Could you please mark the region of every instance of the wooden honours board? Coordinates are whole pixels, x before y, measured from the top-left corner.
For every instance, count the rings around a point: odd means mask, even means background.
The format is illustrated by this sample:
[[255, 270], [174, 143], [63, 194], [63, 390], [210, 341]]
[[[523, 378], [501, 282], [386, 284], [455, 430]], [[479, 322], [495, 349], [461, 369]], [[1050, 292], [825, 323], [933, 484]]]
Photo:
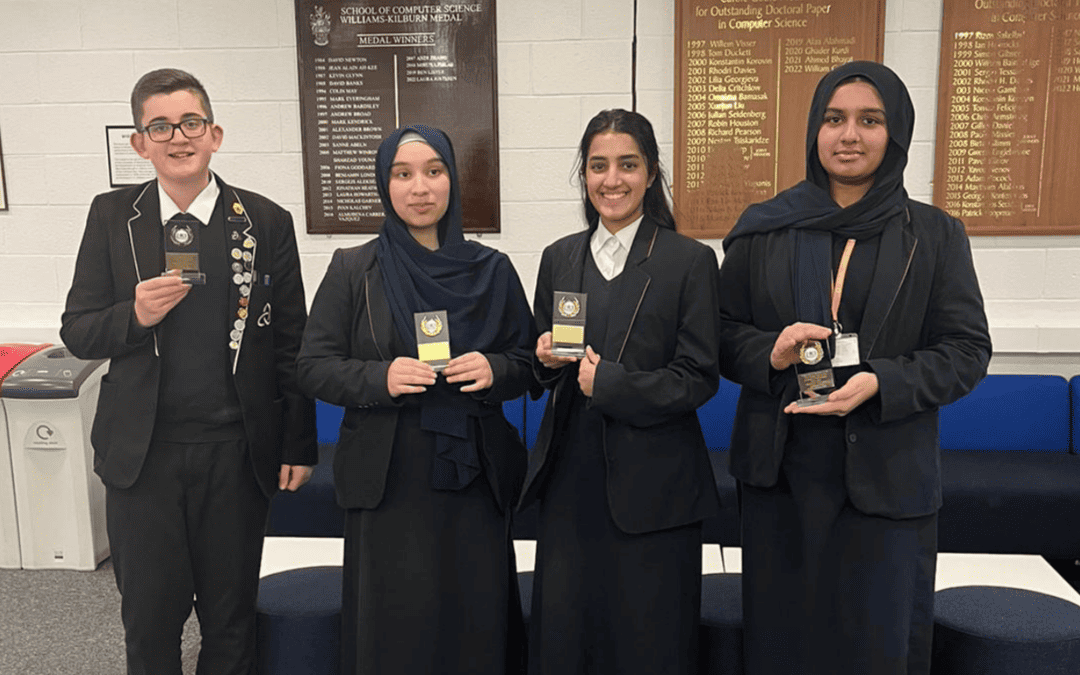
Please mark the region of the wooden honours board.
[[1013, 0], [946, 0], [943, 17], [933, 203], [964, 221], [969, 234], [1010, 235], [1080, 234], [1080, 143], [1077, 139], [1080, 119], [1080, 0], [1041, 0], [1032, 3]]
[[723, 237], [748, 205], [765, 200], [805, 178], [805, 145], [807, 117], [813, 92], [820, 78], [832, 68], [852, 60], [882, 60], [884, 35], [884, 0], [827, 0], [822, 2], [785, 0], [715, 0], [708, 2], [677, 0], [673, 192], [679, 231], [698, 238]]
[[465, 231], [499, 232], [499, 187], [496, 77], [495, 0], [448, 2], [441, 0], [296, 0], [297, 37], [303, 157], [308, 233], [374, 233], [385, 218], [375, 183], [375, 155], [382, 140], [398, 126], [425, 124], [445, 130], [454, 144], [462, 191]]

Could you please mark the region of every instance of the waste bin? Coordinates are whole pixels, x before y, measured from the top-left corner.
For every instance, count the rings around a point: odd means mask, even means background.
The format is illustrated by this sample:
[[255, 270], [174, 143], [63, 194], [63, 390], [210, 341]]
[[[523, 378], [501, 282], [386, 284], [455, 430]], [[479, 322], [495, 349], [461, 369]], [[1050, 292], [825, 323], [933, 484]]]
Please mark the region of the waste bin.
[[94, 472], [90, 434], [106, 360], [87, 361], [73, 357], [65, 347], [52, 347], [31, 355], [4, 379], [0, 391], [6, 411], [22, 564], [25, 569], [67, 569], [92, 570], [109, 555], [105, 519], [105, 488]]
[[[21, 554], [19, 544], [19, 537], [7, 419], [3, 401], [0, 397], [0, 568], [13, 569], [21, 568]], [[0, 344], [0, 383], [27, 358], [34, 353], [51, 346], [50, 344]]]

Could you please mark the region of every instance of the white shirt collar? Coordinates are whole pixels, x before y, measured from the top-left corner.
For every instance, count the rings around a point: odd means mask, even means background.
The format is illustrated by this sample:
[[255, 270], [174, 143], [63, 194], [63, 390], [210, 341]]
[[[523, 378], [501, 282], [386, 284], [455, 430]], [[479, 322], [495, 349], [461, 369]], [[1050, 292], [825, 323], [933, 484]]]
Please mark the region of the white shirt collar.
[[[209, 183], [196, 197], [188, 208], [187, 213], [198, 219], [204, 226], [208, 225], [211, 218], [221, 191], [215, 176], [211, 171]], [[183, 212], [168, 195], [163, 188], [159, 180], [157, 186], [159, 197], [161, 223], [165, 223], [178, 213]]]
[[[639, 229], [643, 215], [632, 223], [613, 234], [600, 222], [590, 240], [590, 248], [598, 268], [602, 275], [609, 280], [621, 273], [624, 268], [634, 239]], [[613, 254], [601, 253], [605, 245], [611, 239], [617, 239], [622, 246]]]

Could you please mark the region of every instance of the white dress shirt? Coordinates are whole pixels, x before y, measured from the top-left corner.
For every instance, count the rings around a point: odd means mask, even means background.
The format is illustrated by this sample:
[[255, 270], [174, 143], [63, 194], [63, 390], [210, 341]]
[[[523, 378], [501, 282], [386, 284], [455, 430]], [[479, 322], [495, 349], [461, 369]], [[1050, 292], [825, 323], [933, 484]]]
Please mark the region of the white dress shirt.
[[590, 247], [594, 260], [601, 275], [609, 281], [620, 274], [623, 270], [633, 242], [642, 220], [643, 216], [613, 234], [600, 222], [590, 240]]
[[[213, 174], [211, 172], [209, 183], [197, 196], [188, 208], [187, 213], [196, 218], [205, 226], [209, 224], [220, 192], [220, 188]], [[166, 192], [158, 181], [157, 189], [159, 194], [160, 214], [162, 225], [177, 214], [183, 212]]]

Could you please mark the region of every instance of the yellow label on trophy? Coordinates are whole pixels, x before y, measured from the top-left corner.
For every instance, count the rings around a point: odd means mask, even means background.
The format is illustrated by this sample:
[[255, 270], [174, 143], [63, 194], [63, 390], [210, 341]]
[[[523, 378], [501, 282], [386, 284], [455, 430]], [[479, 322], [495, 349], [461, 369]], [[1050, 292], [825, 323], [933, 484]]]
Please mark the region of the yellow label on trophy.
[[556, 324], [552, 326], [552, 339], [554, 343], [580, 344], [584, 342], [584, 326]]
[[426, 362], [444, 360], [450, 360], [450, 347], [448, 342], [418, 344], [418, 360]]

